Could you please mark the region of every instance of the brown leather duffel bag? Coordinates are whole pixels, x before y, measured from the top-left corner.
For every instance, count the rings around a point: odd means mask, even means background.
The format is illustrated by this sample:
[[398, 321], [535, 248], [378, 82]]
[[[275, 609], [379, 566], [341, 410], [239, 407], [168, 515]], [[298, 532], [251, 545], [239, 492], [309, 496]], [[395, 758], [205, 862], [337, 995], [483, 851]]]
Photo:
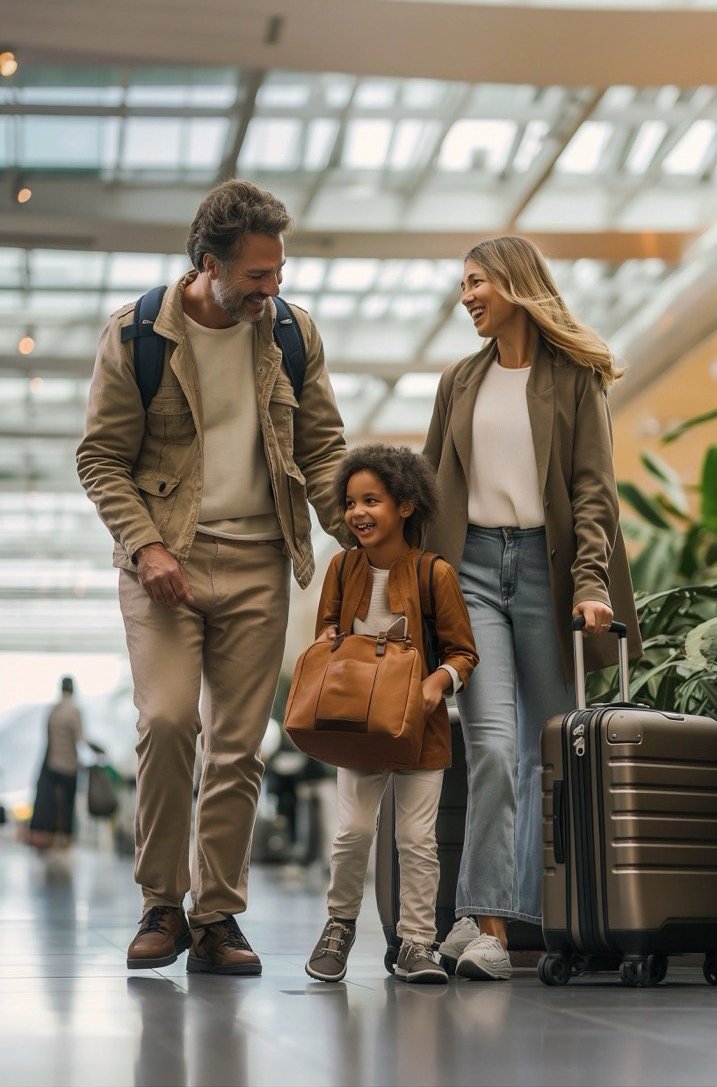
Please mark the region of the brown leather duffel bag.
[[414, 769], [419, 761], [425, 725], [421, 674], [422, 668], [420, 654], [407, 637], [385, 632], [378, 635], [338, 635], [334, 641], [321, 640], [314, 643], [298, 658], [287, 703], [284, 723], [288, 735], [301, 750], [319, 760], [337, 766], [356, 769]]

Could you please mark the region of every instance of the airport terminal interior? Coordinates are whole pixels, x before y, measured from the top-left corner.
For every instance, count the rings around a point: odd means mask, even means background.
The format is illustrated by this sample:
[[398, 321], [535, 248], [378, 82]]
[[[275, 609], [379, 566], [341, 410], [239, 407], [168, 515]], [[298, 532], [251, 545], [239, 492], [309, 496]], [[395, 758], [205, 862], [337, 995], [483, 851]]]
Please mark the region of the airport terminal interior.
[[[376, 440], [422, 450], [441, 372], [479, 346], [458, 296], [464, 255], [477, 240], [504, 234], [523, 234], [541, 247], [569, 308], [607, 341], [626, 373], [610, 393], [622, 520], [655, 673], [644, 679], [642, 696], [653, 700], [666, 667], [663, 646], [680, 646], [686, 708], [700, 680], [717, 692], [714, 625], [710, 651], [659, 625], [654, 596], [717, 580], [717, 0], [204, 0], [0, 1], [0, 1020], [0, 1079], [10, 1087], [215, 1087], [492, 1085], [713, 1085], [716, 985], [706, 984], [700, 956], [673, 957], [664, 982], [650, 989], [621, 985], [615, 972], [574, 977], [567, 986], [546, 987], [537, 979], [538, 946], [515, 951], [511, 981], [452, 979], [447, 986], [409, 986], [388, 975], [370, 864], [364, 906], [345, 982], [326, 985], [306, 977], [303, 964], [324, 923], [329, 850], [336, 823], [335, 776], [306, 758], [284, 736], [280, 720], [296, 657], [311, 640], [321, 581], [337, 543], [312, 524], [317, 573], [307, 591], [292, 585], [289, 626], [275, 710], [261, 752], [266, 767], [252, 848], [249, 908], [241, 923], [264, 965], [262, 978], [188, 975], [183, 954], [169, 967], [127, 971], [125, 957], [141, 911], [133, 876], [136, 718], [110, 537], [79, 484], [75, 465], [98, 338], [109, 315], [153, 286], [174, 282], [191, 267], [184, 249], [188, 227], [205, 192], [225, 178], [246, 178], [283, 199], [293, 217], [281, 294], [310, 312], [318, 327], [349, 446]], [[39, 848], [28, 830], [45, 742], [47, 716], [64, 675], [73, 676], [86, 737], [104, 750], [81, 746], [74, 842]], [[86, 783], [99, 758], [117, 803], [110, 817], [89, 816]], [[692, 601], [701, 630], [717, 620], [717, 604], [706, 593]]]

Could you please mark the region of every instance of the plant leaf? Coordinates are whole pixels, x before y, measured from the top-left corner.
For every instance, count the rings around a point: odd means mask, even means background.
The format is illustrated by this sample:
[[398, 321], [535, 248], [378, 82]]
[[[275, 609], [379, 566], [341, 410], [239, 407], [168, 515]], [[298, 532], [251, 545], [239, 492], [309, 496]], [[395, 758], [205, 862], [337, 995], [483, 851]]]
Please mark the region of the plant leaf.
[[686, 497], [679, 474], [666, 462], [648, 450], [643, 450], [640, 455], [641, 461], [650, 474], [662, 483], [667, 493], [670, 503], [680, 516], [688, 517], [688, 506]]
[[662, 443], [667, 444], [675, 440], [694, 427], [717, 418], [717, 408], [708, 412], [687, 420], [662, 436]]
[[647, 495], [633, 483], [621, 480], [617, 485], [618, 494], [642, 517], [655, 527], [670, 531], [674, 531], [670, 523], [664, 518], [656, 502]]
[[712, 445], [707, 450], [703, 464], [701, 482], [701, 515], [702, 521], [709, 532], [717, 534], [717, 446]]

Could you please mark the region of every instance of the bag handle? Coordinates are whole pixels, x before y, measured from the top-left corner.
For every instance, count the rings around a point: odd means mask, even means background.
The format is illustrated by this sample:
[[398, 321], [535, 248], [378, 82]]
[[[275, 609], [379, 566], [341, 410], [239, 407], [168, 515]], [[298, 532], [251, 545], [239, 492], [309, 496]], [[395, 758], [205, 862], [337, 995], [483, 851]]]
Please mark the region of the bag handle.
[[[585, 618], [583, 614], [572, 617], [573, 643], [575, 674], [575, 684], [577, 708], [584, 709], [586, 705], [585, 675], [582, 630], [585, 625]], [[616, 635], [618, 639], [618, 658], [620, 698], [622, 702], [629, 702], [629, 666], [627, 636], [627, 627], [624, 623], [613, 621], [610, 626], [608, 632]]]

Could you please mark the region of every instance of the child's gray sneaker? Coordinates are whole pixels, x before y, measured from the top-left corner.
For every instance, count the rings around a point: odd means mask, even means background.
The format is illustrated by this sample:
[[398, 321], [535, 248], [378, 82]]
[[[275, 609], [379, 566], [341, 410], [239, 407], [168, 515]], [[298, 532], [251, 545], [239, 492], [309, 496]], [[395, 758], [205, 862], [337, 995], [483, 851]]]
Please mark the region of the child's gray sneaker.
[[465, 916], [457, 920], [446, 937], [438, 947], [438, 952], [441, 957], [440, 962], [450, 976], [455, 974], [457, 962], [470, 943], [474, 942], [480, 935], [479, 927], [473, 918]]
[[355, 926], [330, 918], [326, 924], [319, 940], [305, 966], [306, 973], [313, 978], [327, 982], [339, 982], [344, 978], [347, 970], [347, 959], [356, 936]]
[[412, 940], [407, 940], [402, 943], [394, 973], [397, 978], [409, 983], [432, 984], [446, 984], [449, 976], [437, 960], [436, 955], [431, 946]]
[[486, 980], [509, 980], [513, 971], [508, 953], [504, 948], [497, 937], [486, 934], [482, 934], [470, 944], [459, 958], [456, 968], [456, 974], [468, 978]]

